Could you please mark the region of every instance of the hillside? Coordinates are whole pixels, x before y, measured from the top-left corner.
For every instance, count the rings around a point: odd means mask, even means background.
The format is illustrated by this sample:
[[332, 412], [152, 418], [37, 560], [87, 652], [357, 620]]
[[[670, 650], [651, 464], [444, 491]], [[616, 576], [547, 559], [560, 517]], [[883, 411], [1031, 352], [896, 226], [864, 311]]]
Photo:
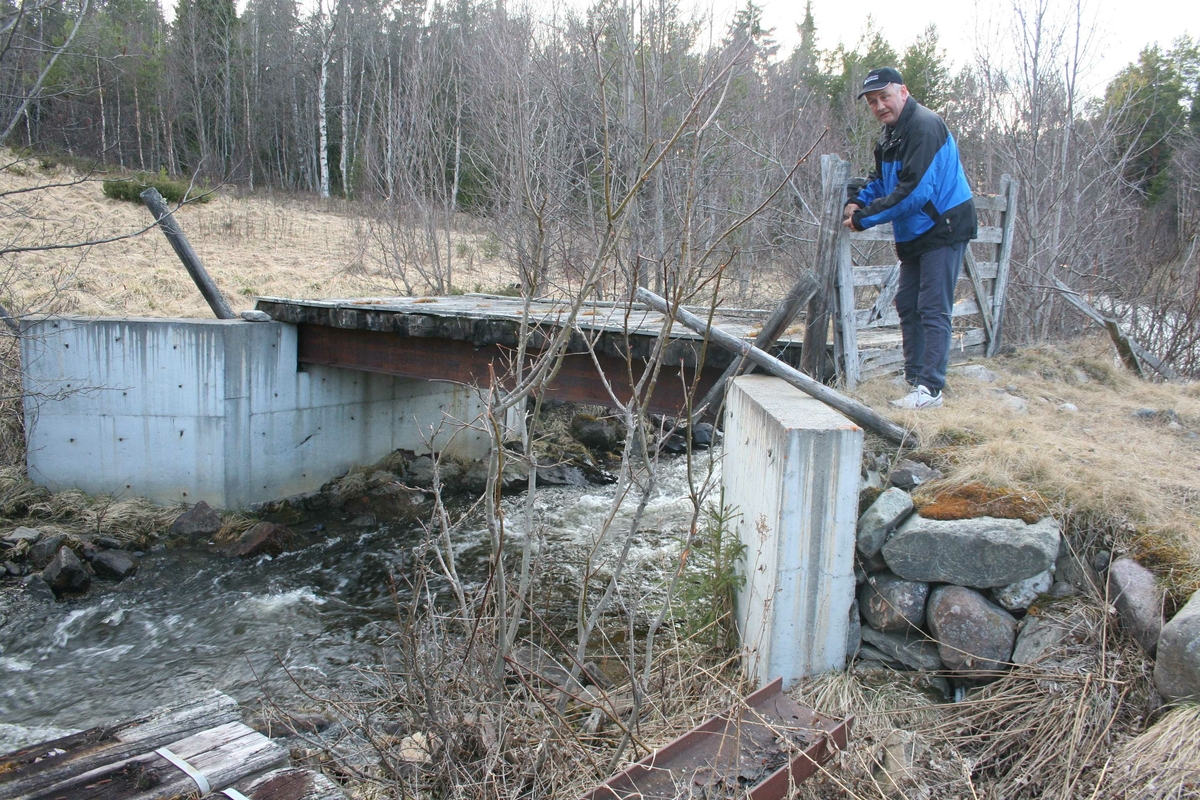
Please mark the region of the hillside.
[[[40, 169], [36, 160], [0, 172], [0, 246], [7, 248], [99, 240], [143, 231], [140, 235], [95, 247], [10, 254], [0, 269], [0, 295], [13, 309], [38, 313], [204, 317], [212, 315], [167, 241], [155, 227], [144, 231], [154, 220], [143, 206], [104, 197], [100, 177], [86, 179], [67, 168]], [[243, 196], [234, 189], [218, 189], [210, 203], [191, 203], [177, 211], [179, 224], [235, 311], [253, 308], [254, 296], [332, 297], [404, 294], [399, 277], [381, 265], [384, 256], [378, 239], [370, 236], [367, 220], [353, 204], [268, 194]], [[455, 286], [468, 290], [497, 288], [512, 281], [478, 253], [479, 236], [455, 236]]]

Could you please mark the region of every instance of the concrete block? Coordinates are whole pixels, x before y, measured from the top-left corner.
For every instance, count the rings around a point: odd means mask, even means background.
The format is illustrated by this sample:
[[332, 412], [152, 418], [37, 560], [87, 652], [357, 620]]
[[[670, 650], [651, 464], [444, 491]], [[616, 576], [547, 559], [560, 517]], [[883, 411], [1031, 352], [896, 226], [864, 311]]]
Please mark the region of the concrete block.
[[782, 676], [785, 688], [802, 677], [845, 667], [850, 608], [855, 596], [854, 558], [863, 431], [848, 418], [775, 377], [749, 374], [733, 380], [726, 399], [723, 475], [725, 502], [740, 514], [735, 523], [740, 540], [746, 547], [744, 570], [746, 581], [737, 598], [737, 616], [744, 649], [743, 666], [761, 685]]

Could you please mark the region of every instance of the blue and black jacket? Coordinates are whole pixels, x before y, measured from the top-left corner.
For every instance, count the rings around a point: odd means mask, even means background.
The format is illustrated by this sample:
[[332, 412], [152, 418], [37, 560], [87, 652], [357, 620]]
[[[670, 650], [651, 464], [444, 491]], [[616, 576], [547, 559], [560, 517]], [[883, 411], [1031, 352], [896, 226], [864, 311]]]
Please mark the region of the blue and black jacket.
[[894, 127], [885, 127], [875, 147], [875, 168], [866, 184], [850, 201], [863, 207], [853, 214], [852, 223], [857, 231], [892, 222], [898, 257], [904, 259], [976, 237], [978, 224], [971, 191], [962, 168], [956, 143], [944, 121], [936, 114], [909, 97]]

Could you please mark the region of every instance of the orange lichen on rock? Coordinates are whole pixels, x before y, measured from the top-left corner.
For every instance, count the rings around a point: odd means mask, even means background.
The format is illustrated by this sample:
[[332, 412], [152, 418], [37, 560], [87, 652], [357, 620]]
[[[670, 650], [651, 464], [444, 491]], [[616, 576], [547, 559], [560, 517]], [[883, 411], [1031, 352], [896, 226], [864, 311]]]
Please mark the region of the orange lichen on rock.
[[990, 487], [980, 483], [969, 483], [962, 485], [940, 488], [933, 494], [921, 493], [914, 495], [914, 505], [922, 517], [939, 520], [955, 520], [986, 516], [999, 518], [1020, 519], [1031, 525], [1048, 515], [1048, 506], [1045, 500], [1035, 492], [1020, 492], [1009, 489]]

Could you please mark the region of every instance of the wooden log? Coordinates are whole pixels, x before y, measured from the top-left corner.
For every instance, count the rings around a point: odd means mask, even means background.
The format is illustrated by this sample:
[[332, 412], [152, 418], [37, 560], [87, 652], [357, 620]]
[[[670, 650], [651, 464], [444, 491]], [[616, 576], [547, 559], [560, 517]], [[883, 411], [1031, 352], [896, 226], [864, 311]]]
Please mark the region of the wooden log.
[[[786, 330], [804, 305], [809, 302], [818, 289], [818, 281], [811, 271], [805, 269], [799, 278], [793, 285], [781, 303], [773, 311], [754, 340], [754, 346], [764, 350], [771, 346]], [[725, 371], [697, 406], [697, 413], [715, 412], [724, 396], [725, 388], [729, 380], [741, 373], [747, 367], [747, 359], [743, 357], [734, 361]]]
[[240, 720], [237, 702], [218, 691], [170, 709], [164, 709], [109, 727], [97, 728], [26, 747], [0, 756], [0, 798], [35, 796], [82, 773], [126, 760], [208, 729]]
[[[12, 796], [12, 800], [160, 800], [206, 794], [197, 780], [159, 752], [152, 751], [81, 773], [38, 792]], [[219, 790], [232, 785], [238, 781], [286, 765], [289, 755], [284, 748], [240, 722], [231, 722], [166, 745], [168, 751], [203, 776], [210, 790]]]
[[160, 193], [152, 186], [142, 192], [140, 196], [155, 217], [161, 229], [216, 316], [220, 319], [234, 319], [236, 316], [215, 284], [187, 239]]
[[[759, 366], [828, 405], [840, 411], [854, 421], [900, 445], [920, 445], [915, 432], [907, 431], [868, 407], [818, 382], [753, 345], [707, 323], [689, 312], [676, 308], [673, 316], [682, 324], [703, 335], [707, 335], [714, 343], [735, 353], [742, 354]], [[664, 314], [673, 314], [665, 299], [639, 287], [635, 298]]]
[[346, 796], [336, 784], [324, 775], [300, 768], [286, 768], [270, 772], [258, 778], [239, 782], [236, 789], [252, 800], [345, 800]]

